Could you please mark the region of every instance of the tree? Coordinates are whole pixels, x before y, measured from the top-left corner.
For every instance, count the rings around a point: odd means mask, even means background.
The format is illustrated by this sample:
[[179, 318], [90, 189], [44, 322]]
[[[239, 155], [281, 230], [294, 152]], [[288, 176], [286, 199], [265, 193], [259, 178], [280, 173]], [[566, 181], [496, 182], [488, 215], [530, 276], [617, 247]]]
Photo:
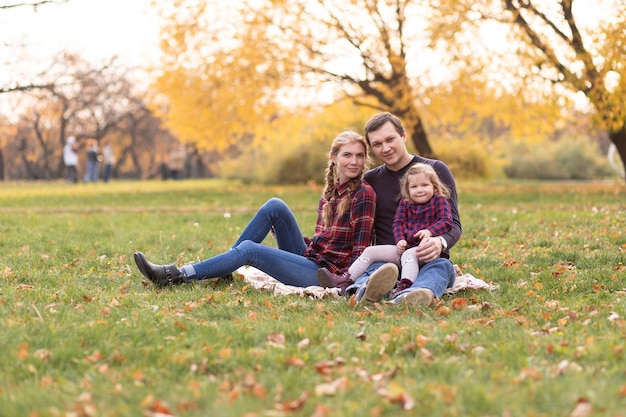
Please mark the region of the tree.
[[277, 112], [275, 96], [280, 87], [285, 70], [279, 60], [273, 60], [268, 34], [260, 31], [236, 31], [241, 25], [238, 13], [227, 2], [215, 1], [209, 6], [209, 1], [203, 0], [186, 4], [184, 0], [178, 0], [176, 9], [164, 4], [162, 11], [163, 19], [167, 23], [162, 31], [162, 62], [155, 71], [157, 75], [153, 90], [158, 92], [152, 100], [155, 112], [163, 118], [168, 128], [183, 141], [207, 150], [225, 151], [250, 137], [261, 138], [270, 126]]
[[[564, 90], [577, 97], [584, 96], [593, 109], [597, 122], [601, 128], [606, 130], [622, 161], [626, 165], [626, 61], [626, 4], [621, 0], [605, 0], [593, 2], [582, 0], [436, 0], [431, 2], [435, 15], [430, 29], [449, 45], [456, 44], [456, 50], [466, 63], [471, 61], [471, 55], [459, 51], [474, 51], [466, 40], [473, 38], [466, 30], [476, 30], [490, 22], [500, 24], [499, 36], [510, 45], [505, 51], [513, 65], [518, 66], [517, 83], [523, 95], [539, 94], [531, 88], [533, 78], [543, 80], [541, 86], [564, 96]], [[459, 27], [467, 32], [459, 36]], [[512, 77], [501, 77], [510, 82]]]
[[0, 117], [0, 127], [3, 133], [0, 143], [0, 155], [6, 163], [4, 172], [8, 178], [51, 179], [63, 177], [64, 171], [62, 149], [68, 136], [76, 136], [79, 143], [86, 138], [93, 138], [98, 141], [109, 137], [118, 159], [114, 173], [119, 173], [120, 169], [126, 169], [126, 175], [144, 178], [158, 173], [159, 156], [166, 153], [178, 141], [160, 126], [160, 122], [147, 107], [143, 99], [135, 95], [133, 85], [124, 75], [124, 69], [117, 66], [114, 60], [96, 69], [75, 55], [61, 54], [52, 62], [41, 82], [49, 87], [12, 93], [22, 100], [19, 115], [15, 114], [16, 122]]
[[[379, 1], [285, 0], [272, 2], [240, 1], [237, 9], [224, 10], [224, 2], [205, 0], [195, 1], [178, 0], [178, 14], [164, 12], [164, 19], [168, 22], [164, 31], [163, 52], [165, 57], [164, 76], [156, 88], [167, 97], [170, 104], [168, 111], [185, 117], [168, 116], [168, 124], [175, 132], [190, 131], [183, 138], [199, 140], [212, 148], [232, 142], [224, 132], [233, 132], [221, 123], [211, 123], [235, 118], [240, 134], [261, 121], [273, 121], [276, 109], [266, 105], [287, 95], [286, 91], [292, 87], [300, 95], [287, 102], [297, 107], [301, 105], [307, 92], [320, 101], [324, 83], [332, 85], [332, 92], [339, 90], [358, 104], [381, 110], [389, 110], [403, 119], [415, 148], [425, 157], [433, 154], [420, 112], [420, 81], [429, 65], [420, 65], [427, 60], [420, 58], [426, 43], [421, 27], [421, 8], [412, 0]], [[207, 11], [218, 18], [209, 21]], [[201, 108], [208, 108], [209, 116], [201, 112]], [[230, 22], [226, 28], [218, 23]]]
[[[29, 91], [27, 90], [49, 89], [52, 84], [42, 84], [31, 82], [23, 82], [5, 86], [0, 86], [0, 94], [7, 93]], [[0, 10], [6, 10], [18, 8], [32, 7], [35, 12], [37, 12], [38, 8], [47, 4], [60, 4], [65, 3], [70, 0], [37, 0], [39, 1], [25, 2], [19, 2], [0, 5]]]

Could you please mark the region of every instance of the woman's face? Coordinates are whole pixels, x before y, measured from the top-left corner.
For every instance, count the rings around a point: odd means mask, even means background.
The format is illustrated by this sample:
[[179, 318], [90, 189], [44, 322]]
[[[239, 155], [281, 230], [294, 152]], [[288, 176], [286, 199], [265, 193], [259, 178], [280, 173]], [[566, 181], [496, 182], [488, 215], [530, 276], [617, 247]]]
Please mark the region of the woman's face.
[[366, 152], [365, 145], [361, 142], [355, 142], [357, 141], [342, 145], [336, 155], [331, 155], [331, 159], [335, 162], [339, 175], [339, 182], [341, 184], [349, 180], [360, 176], [364, 168], [366, 159]]

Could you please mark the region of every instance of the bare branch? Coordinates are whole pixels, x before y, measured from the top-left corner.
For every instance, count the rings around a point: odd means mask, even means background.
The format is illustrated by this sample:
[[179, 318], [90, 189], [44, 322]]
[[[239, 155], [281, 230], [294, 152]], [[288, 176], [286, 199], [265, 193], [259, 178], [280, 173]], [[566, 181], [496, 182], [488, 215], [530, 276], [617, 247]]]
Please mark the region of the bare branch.
[[46, 4], [53, 3], [65, 3], [70, 0], [55, 1], [57, 0], [41, 0], [39, 1], [27, 3], [17, 3], [4, 5], [0, 5], [0, 10], [5, 9], [10, 9], [20, 7], [32, 7], [36, 11], [38, 7]]
[[532, 29], [528, 21], [523, 17], [520, 9], [522, 8], [536, 10], [531, 6], [529, 1], [523, 5], [519, 6], [514, 5], [512, 0], [504, 0], [505, 9], [513, 14], [513, 22], [517, 25], [524, 31], [530, 40], [531, 44], [543, 53], [548, 60], [563, 76], [567, 81], [573, 84], [577, 84], [577, 80], [576, 78], [559, 59], [553, 49], [548, 44], [544, 42], [539, 33]]
[[21, 92], [25, 91], [42, 89], [45, 90], [53, 90], [55, 86], [52, 82], [48, 84], [41, 84], [21, 85], [10, 87], [0, 87], [0, 94], [6, 93], [17, 92]]

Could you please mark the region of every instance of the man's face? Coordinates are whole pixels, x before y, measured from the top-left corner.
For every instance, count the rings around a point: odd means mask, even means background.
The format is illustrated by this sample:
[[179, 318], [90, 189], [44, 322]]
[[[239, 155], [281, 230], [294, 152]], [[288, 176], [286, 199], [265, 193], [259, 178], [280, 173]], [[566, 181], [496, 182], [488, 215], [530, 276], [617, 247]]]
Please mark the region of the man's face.
[[387, 122], [378, 129], [374, 131], [369, 132], [368, 136], [370, 145], [373, 152], [377, 158], [387, 165], [392, 168], [401, 163], [407, 152], [405, 143], [406, 141], [406, 134], [399, 134], [396, 130], [391, 122]]

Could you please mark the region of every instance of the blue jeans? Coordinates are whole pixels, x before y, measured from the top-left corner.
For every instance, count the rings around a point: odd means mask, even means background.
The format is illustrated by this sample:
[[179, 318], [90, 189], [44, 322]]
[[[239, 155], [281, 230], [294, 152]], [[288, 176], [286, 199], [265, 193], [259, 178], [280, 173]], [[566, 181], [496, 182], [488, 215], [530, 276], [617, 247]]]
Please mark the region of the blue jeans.
[[[302, 287], [314, 285], [319, 285], [316, 276], [318, 265], [312, 260], [302, 256], [307, 246], [298, 224], [292, 212], [284, 202], [277, 198], [271, 198], [259, 209], [230, 250], [224, 253], [192, 265], [197, 275], [191, 279], [199, 279], [216, 278], [230, 273], [245, 265], [253, 266], [285, 284]], [[275, 235], [278, 249], [261, 243], [273, 229]]]
[[103, 178], [103, 180], [104, 182], [108, 182], [111, 176], [113, 166], [111, 165], [113, 164], [107, 164], [106, 163]]
[[[422, 288], [430, 289], [437, 298], [441, 298], [447, 288], [451, 288], [454, 284], [456, 275], [452, 263], [447, 258], [438, 258], [422, 266], [419, 271], [418, 275], [413, 284], [410, 288], [403, 291], [410, 291], [411, 289]], [[346, 289], [346, 294], [348, 297], [354, 293], [362, 286], [367, 283], [371, 274], [384, 264], [383, 262], [378, 262], [371, 265], [363, 275], [355, 280], [355, 283]]]
[[93, 181], [94, 183], [98, 181], [99, 171], [99, 163], [96, 161], [88, 161], [87, 164], [87, 172], [85, 177], [84, 178], [84, 182], [86, 182]]

